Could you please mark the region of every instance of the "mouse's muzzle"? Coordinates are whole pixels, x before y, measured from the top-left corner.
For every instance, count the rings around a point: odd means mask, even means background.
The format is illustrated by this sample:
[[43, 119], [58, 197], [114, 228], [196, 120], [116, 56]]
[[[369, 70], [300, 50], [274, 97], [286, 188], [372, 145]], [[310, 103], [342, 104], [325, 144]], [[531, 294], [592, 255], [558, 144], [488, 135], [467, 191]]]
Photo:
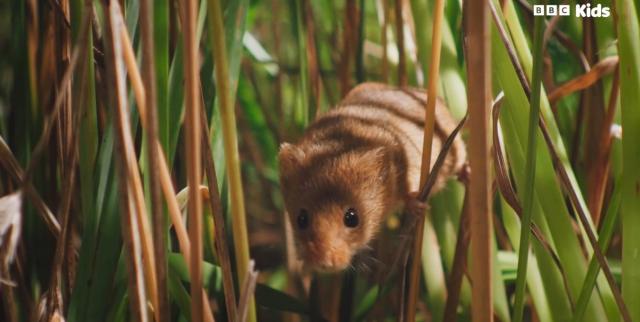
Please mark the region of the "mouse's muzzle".
[[303, 246], [302, 258], [308, 268], [316, 271], [327, 272], [334, 272], [341, 271], [350, 266], [352, 258], [352, 253], [348, 247], [348, 245], [337, 245], [341, 242], [335, 241], [325, 242], [311, 241]]

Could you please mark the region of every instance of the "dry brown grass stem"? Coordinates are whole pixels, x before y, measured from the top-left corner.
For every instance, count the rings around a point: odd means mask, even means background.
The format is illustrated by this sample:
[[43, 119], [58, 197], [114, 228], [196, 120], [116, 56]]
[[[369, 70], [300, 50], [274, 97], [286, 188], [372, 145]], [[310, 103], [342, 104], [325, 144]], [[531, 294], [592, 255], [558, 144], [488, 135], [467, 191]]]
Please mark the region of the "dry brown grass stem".
[[155, 62], [154, 53], [155, 49], [152, 14], [153, 8], [150, 0], [140, 0], [140, 20], [143, 60], [146, 66], [143, 70], [146, 93], [147, 112], [145, 116], [147, 145], [149, 187], [150, 191], [153, 246], [155, 258], [155, 277], [156, 283], [155, 306], [155, 322], [168, 322], [170, 317], [169, 308], [169, 301], [167, 287], [167, 270], [166, 245], [165, 218], [159, 182], [159, 174], [161, 165], [159, 156], [162, 152], [158, 143], [158, 125], [156, 87]]
[[380, 0], [383, 12], [383, 20], [381, 28], [382, 57], [382, 68], [381, 66], [382, 74], [382, 78], [385, 83], [389, 83], [389, 72], [388, 49], [388, 39], [387, 34], [390, 17], [390, 11], [391, 13], [389, 2], [391, 0]]
[[243, 283], [237, 310], [238, 314], [235, 322], [246, 322], [249, 305], [249, 301], [253, 296], [255, 290], [258, 274], [258, 273], [254, 268], [255, 264], [253, 260], [251, 260], [247, 269]]
[[[175, 230], [178, 241], [178, 245], [187, 267], [191, 267], [191, 245], [187, 231], [183, 221], [180, 208], [172, 181], [171, 176], [166, 158], [160, 144], [156, 138], [156, 144], [158, 151], [159, 162], [158, 167], [159, 182], [166, 201], [169, 215], [172, 224]], [[129, 37], [128, 32], [123, 27], [122, 34], [123, 55], [132, 86], [143, 128], [146, 128], [146, 106], [145, 91], [137, 64], [135, 59], [135, 55]], [[204, 301], [204, 314], [205, 322], [214, 322], [212, 310], [208, 301]], [[203, 297], [206, 297], [206, 292], [203, 288]]]
[[489, 13], [488, 1], [469, 1], [467, 5], [468, 12], [465, 30], [468, 46], [467, 56], [468, 82], [468, 107], [470, 115], [469, 158], [471, 169], [469, 196], [472, 264], [471, 277], [473, 285], [472, 292], [472, 318], [474, 322], [493, 322], [492, 265], [492, 221], [490, 164], [491, 156], [491, 135], [489, 119], [492, 98], [491, 93], [491, 71]]
[[[143, 186], [141, 177], [138, 166], [134, 142], [131, 134], [131, 130], [127, 115], [126, 126], [121, 134], [123, 136], [124, 150], [128, 176], [127, 178], [130, 188], [133, 193], [132, 197], [135, 210], [134, 214], [136, 218], [140, 236], [142, 248], [145, 281], [154, 309], [158, 307], [157, 278], [155, 253], [152, 235], [150, 225], [148, 219], [148, 213], [145, 202]], [[126, 30], [121, 13], [118, 11], [116, 16], [118, 24], [114, 26], [114, 34], [117, 33], [119, 39]], [[117, 45], [119, 45], [122, 55], [116, 59], [124, 60], [126, 50], [123, 50], [122, 41]], [[118, 109], [118, 113], [127, 114], [127, 110]], [[125, 116], [121, 115], [120, 120], [125, 120]]]
[[613, 123], [619, 94], [619, 67], [617, 67], [614, 74], [610, 97], [604, 121], [600, 133], [598, 154], [596, 160], [597, 166], [594, 167], [594, 172], [588, 176], [592, 184], [587, 185], [591, 188], [588, 192], [588, 206], [593, 219], [594, 224], [597, 228], [601, 219], [610, 165], [610, 159], [611, 145], [613, 138], [611, 131], [611, 127]]
[[198, 2], [194, 0], [188, 0], [183, 3], [183, 17], [182, 22], [185, 52], [184, 61], [185, 85], [185, 115], [186, 161], [188, 185], [189, 189], [188, 212], [189, 217], [188, 228], [191, 245], [190, 277], [191, 287], [191, 319], [195, 322], [203, 321], [203, 307], [205, 299], [202, 290], [202, 260], [203, 252], [202, 229], [203, 224], [201, 196], [199, 189], [201, 178], [201, 142], [199, 78], [199, 68], [198, 41], [196, 37], [197, 8]]
[[[429, 176], [431, 165], [432, 144], [433, 140], [435, 121], [435, 107], [437, 96], [437, 88], [439, 80], [439, 72], [441, 48], [442, 43], [441, 29], [444, 12], [444, 0], [436, 0], [434, 9], [433, 34], [432, 38], [431, 57], [427, 92], [428, 94], [425, 109], [425, 119], [422, 158], [420, 180], [420, 187], [424, 186]], [[415, 237], [412, 249], [411, 264], [409, 274], [408, 295], [405, 314], [408, 322], [413, 322], [415, 318], [416, 303], [420, 286], [419, 281], [425, 219], [424, 217], [419, 217], [415, 232]]]
[[[176, 197], [176, 193], [171, 178], [169, 167], [159, 142], [155, 141], [160, 151], [159, 156], [160, 160], [159, 171], [160, 184], [166, 201], [170, 218], [177, 235], [179, 247], [187, 265], [190, 265], [190, 242], [187, 230], [182, 220], [180, 208]], [[143, 128], [146, 128], [146, 103], [144, 86], [142, 81], [128, 33], [126, 29], [122, 29], [122, 42], [125, 61], [134, 93]]]
[[106, 9], [108, 26], [106, 35], [110, 64], [110, 79], [113, 83], [114, 94], [112, 98], [115, 110], [114, 124], [116, 137], [116, 159], [119, 178], [118, 183], [121, 194], [119, 199], [122, 216], [121, 222], [123, 233], [123, 239], [127, 255], [127, 262], [130, 306], [133, 319], [140, 322], [148, 322], [146, 290], [145, 292], [144, 270], [142, 266], [142, 248], [140, 236], [141, 230], [138, 221], [135, 216], [136, 208], [134, 204], [135, 193], [131, 178], [134, 174], [130, 172], [131, 156], [127, 151], [127, 146], [132, 147], [127, 106], [125, 77], [122, 73], [124, 69], [120, 36], [120, 30], [122, 23], [118, 1], [111, 1]]
[[[202, 135], [202, 144], [204, 156], [204, 167], [208, 185], [208, 200], [214, 222], [215, 244], [215, 248], [222, 271], [222, 278], [228, 321], [235, 321], [237, 314], [236, 309], [236, 295], [233, 280], [233, 272], [226, 237], [225, 221], [223, 215], [222, 200], [217, 186], [218, 182], [211, 146], [208, 136]], [[208, 128], [205, 110], [201, 110], [201, 125], [203, 133], [208, 133]]]
[[403, 0], [394, 0], [395, 10], [396, 44], [397, 42], [398, 58], [398, 62], [397, 71], [398, 77], [398, 85], [403, 86], [407, 86], [406, 60], [405, 51], [404, 21], [403, 16]]

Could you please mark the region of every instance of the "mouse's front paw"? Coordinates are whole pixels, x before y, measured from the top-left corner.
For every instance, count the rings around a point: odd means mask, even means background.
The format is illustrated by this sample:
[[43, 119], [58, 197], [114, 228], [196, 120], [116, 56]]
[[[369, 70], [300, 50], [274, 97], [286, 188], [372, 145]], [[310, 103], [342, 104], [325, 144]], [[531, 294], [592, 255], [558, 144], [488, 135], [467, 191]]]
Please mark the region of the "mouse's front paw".
[[429, 207], [427, 203], [422, 201], [418, 197], [418, 192], [411, 192], [408, 197], [405, 204], [406, 212], [415, 217], [424, 216]]

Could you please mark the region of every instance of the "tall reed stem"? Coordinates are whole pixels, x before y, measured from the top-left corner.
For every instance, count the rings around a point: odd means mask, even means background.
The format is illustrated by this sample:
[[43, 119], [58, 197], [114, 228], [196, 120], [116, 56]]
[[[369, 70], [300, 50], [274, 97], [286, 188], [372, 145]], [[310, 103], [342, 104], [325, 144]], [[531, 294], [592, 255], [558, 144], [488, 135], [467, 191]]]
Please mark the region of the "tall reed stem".
[[183, 17], [184, 44], [185, 52], [184, 62], [185, 76], [185, 117], [187, 173], [189, 190], [188, 211], [189, 216], [188, 227], [191, 245], [191, 263], [190, 267], [191, 289], [191, 318], [193, 322], [203, 321], [203, 310], [204, 298], [202, 290], [202, 258], [203, 254], [202, 211], [201, 194], [199, 189], [201, 178], [201, 138], [200, 115], [199, 66], [198, 44], [196, 36], [197, 0], [188, 0], [184, 2]]
[[467, 60], [468, 72], [468, 106], [470, 118], [469, 155], [469, 161], [471, 169], [469, 190], [471, 239], [471, 279], [473, 284], [472, 291], [472, 318], [474, 322], [488, 322], [493, 321], [492, 252], [492, 224], [490, 164], [491, 134], [489, 121], [491, 104], [491, 70], [490, 45], [489, 10], [487, 1], [468, 1], [466, 8], [467, 25], [465, 27], [468, 40]]
[[150, 0], [141, 0], [140, 17], [143, 59], [145, 68], [143, 68], [144, 85], [146, 96], [145, 100], [147, 105], [145, 134], [147, 139], [148, 175], [151, 200], [151, 209], [153, 244], [155, 261], [156, 285], [156, 297], [153, 301], [156, 305], [154, 312], [156, 322], [164, 322], [169, 320], [169, 302], [167, 290], [167, 274], [165, 221], [161, 196], [161, 188], [159, 182], [159, 153], [162, 153], [156, 143], [158, 136], [158, 125], [156, 87], [153, 26], [152, 15], [153, 8]]
[[[250, 258], [246, 217], [239, 156], [235, 113], [232, 104], [231, 91], [225, 45], [222, 18], [222, 12], [219, 0], [208, 0], [209, 17], [213, 26], [213, 51], [215, 67], [216, 91], [219, 96], [220, 112], [222, 123], [223, 142], [225, 154], [225, 162], [228, 168], [228, 176], [231, 201], [232, 226], [235, 249], [236, 267], [238, 271], [238, 285], [242, 284], [248, 274], [245, 268], [249, 267]], [[256, 316], [254, 298], [250, 295], [248, 303], [247, 321], [252, 322], [256, 321]]]
[[[431, 54], [427, 99], [425, 110], [425, 119], [423, 143], [423, 149], [420, 180], [420, 187], [424, 186], [430, 173], [432, 148], [435, 120], [435, 106], [438, 93], [437, 91], [440, 61], [441, 45], [441, 29], [444, 12], [444, 0], [435, 0], [435, 7], [433, 29], [433, 43]], [[417, 221], [414, 243], [412, 249], [412, 257], [409, 275], [408, 294], [406, 309], [405, 313], [408, 321], [413, 322], [415, 318], [416, 303], [420, 287], [419, 278], [424, 232], [425, 218], [421, 216]]]
[[526, 175], [524, 189], [523, 214], [518, 255], [518, 264], [514, 311], [514, 322], [521, 322], [523, 318], [524, 308], [524, 298], [530, 239], [530, 229], [533, 209], [536, 161], [537, 129], [540, 117], [540, 100], [542, 83], [541, 81], [543, 61], [542, 56], [543, 52], [544, 20], [544, 16], [536, 16], [534, 22], [534, 42], [533, 55], [534, 59], [533, 66], [532, 89], [528, 129], [528, 139], [526, 159]]

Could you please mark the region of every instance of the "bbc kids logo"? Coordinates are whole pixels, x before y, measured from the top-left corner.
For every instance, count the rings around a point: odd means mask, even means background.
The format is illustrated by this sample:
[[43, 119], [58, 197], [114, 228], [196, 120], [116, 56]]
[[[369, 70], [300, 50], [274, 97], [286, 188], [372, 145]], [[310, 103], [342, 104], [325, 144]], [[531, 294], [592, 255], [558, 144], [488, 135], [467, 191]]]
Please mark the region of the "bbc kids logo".
[[[610, 16], [610, 8], [599, 4], [593, 6], [589, 3], [585, 4], [579, 4], [575, 5], [575, 10], [574, 12], [576, 17], [601, 17], [605, 18]], [[571, 16], [571, 5], [533, 5], [534, 16]]]

